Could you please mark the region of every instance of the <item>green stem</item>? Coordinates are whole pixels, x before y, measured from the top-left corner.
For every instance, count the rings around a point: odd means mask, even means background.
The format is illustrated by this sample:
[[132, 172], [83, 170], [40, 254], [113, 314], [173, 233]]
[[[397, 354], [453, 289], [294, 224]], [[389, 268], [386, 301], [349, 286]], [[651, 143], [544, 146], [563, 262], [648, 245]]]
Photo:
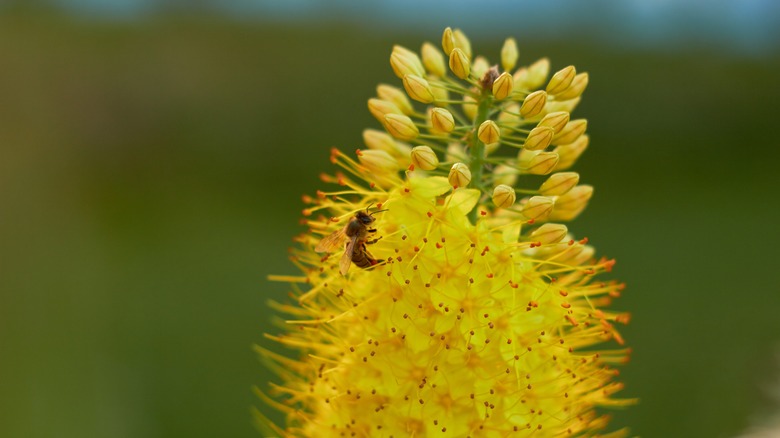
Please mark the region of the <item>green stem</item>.
[[[478, 128], [487, 118], [488, 113], [491, 106], [492, 95], [490, 90], [482, 90], [476, 116], [473, 125], [475, 127], [470, 142], [470, 157], [469, 168], [471, 172], [472, 181], [471, 185], [483, 192], [482, 181], [482, 175], [485, 158], [485, 144], [478, 139]], [[477, 220], [478, 208], [474, 208], [469, 214], [470, 221], [475, 224]]]

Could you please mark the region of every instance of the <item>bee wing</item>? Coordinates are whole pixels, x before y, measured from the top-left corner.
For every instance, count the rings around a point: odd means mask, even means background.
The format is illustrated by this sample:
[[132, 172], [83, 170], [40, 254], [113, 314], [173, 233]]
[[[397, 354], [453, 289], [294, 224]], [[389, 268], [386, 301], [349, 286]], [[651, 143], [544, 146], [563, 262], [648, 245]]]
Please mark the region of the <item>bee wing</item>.
[[325, 237], [319, 242], [315, 248], [315, 252], [333, 252], [341, 248], [343, 244], [344, 239], [346, 236], [344, 227]]
[[345, 251], [341, 259], [339, 264], [340, 268], [340, 273], [345, 276], [351, 264], [353, 255], [358, 238], [357, 236], [354, 236], [349, 239]]

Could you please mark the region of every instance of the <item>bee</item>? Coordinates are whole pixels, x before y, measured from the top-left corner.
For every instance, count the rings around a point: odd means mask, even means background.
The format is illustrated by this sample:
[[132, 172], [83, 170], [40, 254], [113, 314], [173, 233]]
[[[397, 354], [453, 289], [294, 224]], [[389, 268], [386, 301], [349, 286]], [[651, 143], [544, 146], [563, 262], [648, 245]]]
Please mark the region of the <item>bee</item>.
[[333, 252], [341, 248], [346, 238], [346, 245], [344, 253], [340, 260], [339, 266], [341, 275], [346, 275], [349, 268], [352, 263], [362, 268], [368, 268], [379, 263], [367, 250], [366, 245], [375, 243], [382, 237], [369, 240], [369, 236], [378, 230], [369, 227], [375, 220], [373, 214], [387, 210], [380, 210], [370, 214], [366, 208], [366, 211], [359, 211], [353, 216], [345, 227], [332, 233], [321, 240], [315, 248], [315, 252]]

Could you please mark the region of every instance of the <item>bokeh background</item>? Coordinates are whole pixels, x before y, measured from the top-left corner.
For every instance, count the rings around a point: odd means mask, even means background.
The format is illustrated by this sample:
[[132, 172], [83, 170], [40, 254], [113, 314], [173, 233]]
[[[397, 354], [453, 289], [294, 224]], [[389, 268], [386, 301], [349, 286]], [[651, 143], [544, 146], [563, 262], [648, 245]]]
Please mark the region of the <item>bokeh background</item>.
[[250, 391], [270, 378], [251, 350], [265, 331], [276, 331], [265, 300], [285, 298], [285, 285], [266, 282], [265, 275], [295, 273], [285, 254], [293, 235], [299, 232], [300, 196], [322, 187], [317, 174], [330, 170], [329, 148], [358, 149], [364, 127], [377, 127], [364, 106], [379, 81], [398, 85], [387, 62], [393, 42], [418, 50], [423, 39], [438, 42], [444, 26], [460, 27], [471, 36], [476, 50], [495, 60], [506, 35], [518, 38], [521, 64], [549, 56], [555, 70], [573, 63], [592, 78], [576, 116], [590, 119], [591, 146], [575, 169], [597, 190], [590, 207], [571, 227], [578, 236], [588, 236], [601, 253], [618, 259], [614, 275], [629, 284], [615, 307], [632, 311], [633, 321], [622, 331], [635, 354], [620, 376], [627, 386], [623, 395], [642, 399], [638, 406], [614, 412], [614, 423], [644, 437], [731, 437], [770, 420], [780, 405], [766, 389], [780, 378], [780, 288], [777, 281], [780, 207], [778, 104], [780, 100], [780, 4], [771, 0], [489, 1], [288, 1], [25, 0], [0, 2], [0, 437], [254, 437], [250, 407], [268, 411]]

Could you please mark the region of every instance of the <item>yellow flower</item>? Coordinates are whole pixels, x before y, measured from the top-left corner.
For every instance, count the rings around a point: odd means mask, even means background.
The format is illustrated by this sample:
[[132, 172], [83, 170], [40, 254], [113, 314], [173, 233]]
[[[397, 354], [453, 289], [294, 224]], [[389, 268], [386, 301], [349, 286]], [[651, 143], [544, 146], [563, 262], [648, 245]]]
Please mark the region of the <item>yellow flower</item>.
[[[390, 135], [371, 130], [363, 134], [369, 149], [356, 151], [357, 157], [333, 149], [331, 159], [341, 170], [321, 178], [334, 187], [307, 198], [303, 221], [308, 228], [290, 254], [301, 275], [270, 277], [290, 284], [292, 303], [273, 303], [274, 310], [287, 316], [282, 334], [266, 336], [296, 353], [289, 357], [260, 346], [256, 349], [278, 375], [280, 381], [256, 392], [263, 400], [286, 415], [286, 424], [274, 425], [257, 410], [259, 420], [278, 435], [307, 437], [512, 436], [594, 436], [609, 425], [597, 408], [630, 404], [612, 396], [621, 389], [614, 366], [627, 362], [628, 352], [615, 324], [628, 322], [629, 314], [605, 309], [622, 293], [624, 284], [600, 277], [611, 269], [615, 261], [595, 257], [595, 248], [570, 236], [570, 228], [558, 222], [571, 220], [583, 211], [594, 189], [580, 184], [575, 172], [551, 173], [572, 166], [587, 145], [584, 120], [568, 121], [570, 108], [541, 111], [546, 94], [578, 97], [588, 80], [569, 66], [555, 74], [544, 92], [532, 89], [544, 84], [550, 62], [545, 59], [514, 73], [514, 91], [496, 94], [495, 79], [510, 77], [493, 67], [476, 77], [469, 73], [471, 46], [463, 31], [446, 29], [442, 44], [457, 79], [443, 73], [430, 54], [422, 56], [428, 70], [422, 68], [415, 53], [396, 45], [390, 63], [413, 100], [430, 103], [434, 90], [447, 90], [461, 99], [435, 102], [448, 123], [430, 121], [425, 109], [409, 111], [394, 87], [382, 86], [380, 99], [372, 99], [368, 107]], [[517, 50], [509, 43], [502, 52], [502, 64], [513, 68]], [[429, 135], [430, 123], [441, 125]], [[414, 139], [414, 149], [401, 141]], [[535, 175], [553, 173], [545, 180]]]

